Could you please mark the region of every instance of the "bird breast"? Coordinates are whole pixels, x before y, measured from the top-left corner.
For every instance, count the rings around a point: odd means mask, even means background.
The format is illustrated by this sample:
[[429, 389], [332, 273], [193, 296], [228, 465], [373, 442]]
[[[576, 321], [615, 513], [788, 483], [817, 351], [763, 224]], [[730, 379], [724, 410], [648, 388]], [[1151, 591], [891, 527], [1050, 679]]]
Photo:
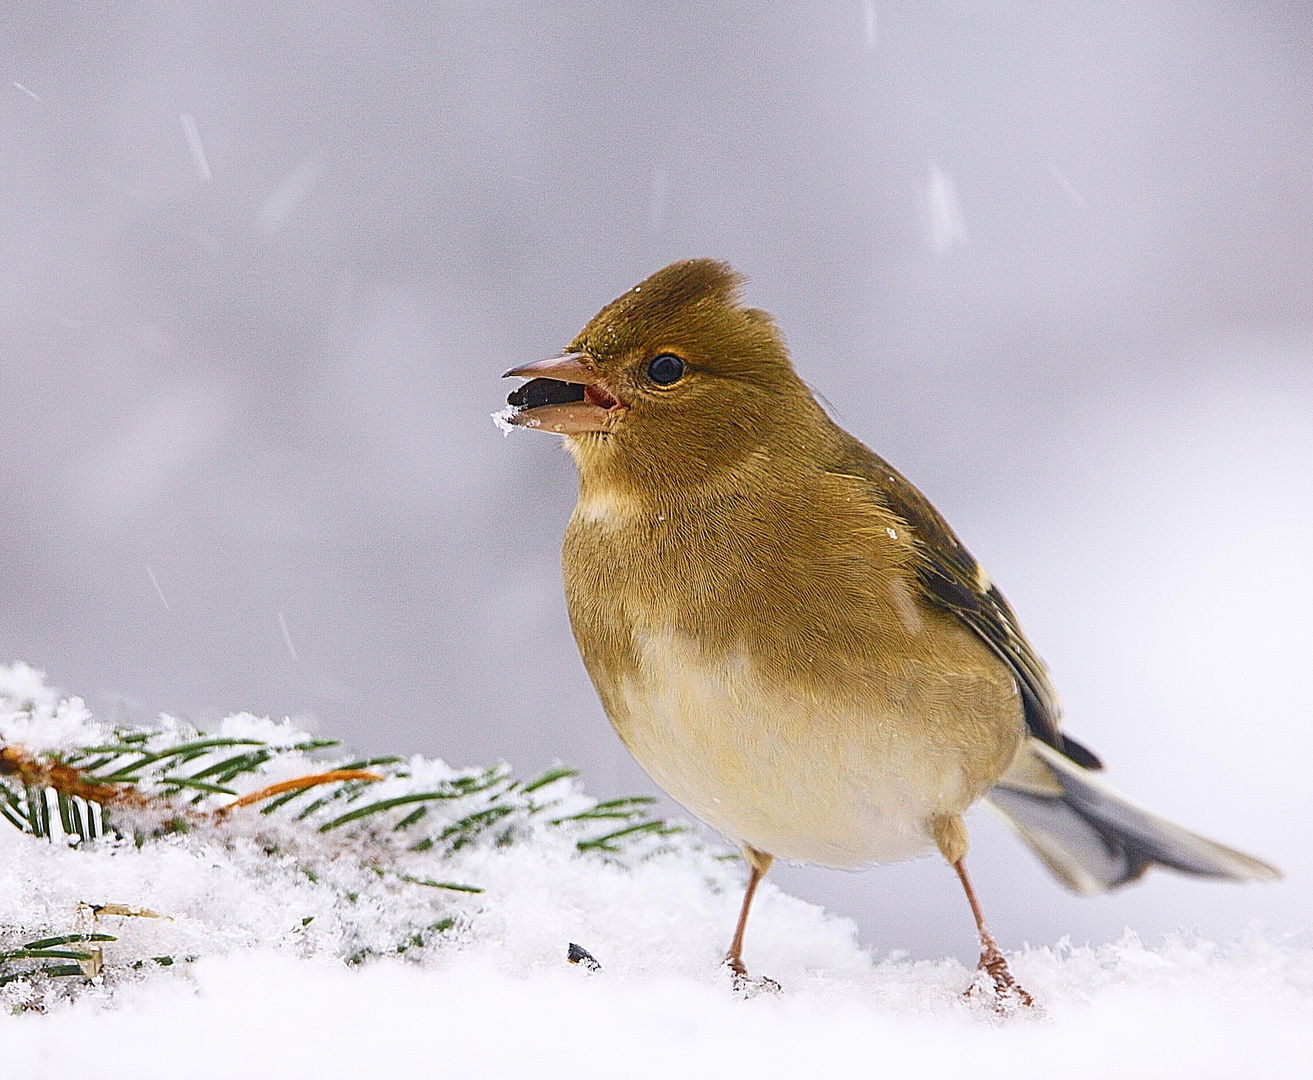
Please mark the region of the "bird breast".
[[936, 815], [961, 813], [980, 795], [971, 749], [932, 737], [932, 727], [894, 707], [861, 700], [835, 700], [768, 684], [744, 654], [709, 657], [688, 638], [670, 631], [641, 636], [639, 668], [620, 679], [610, 717], [630, 752], [665, 791], [705, 822], [729, 838], [789, 860], [846, 868], [911, 858], [934, 847], [929, 825]]
[[845, 868], [909, 858], [933, 847], [932, 818], [962, 812], [988, 789], [1012, 760], [1023, 729], [1021, 703], [1011, 675], [979, 639], [952, 617], [919, 599], [886, 529], [863, 518], [846, 528], [842, 510], [764, 523], [755, 533], [739, 514], [731, 528], [727, 514], [642, 514], [596, 498], [582, 501], [567, 532], [563, 557], [568, 607], [580, 653], [613, 725], [635, 758], [668, 794], [728, 838], [785, 859]]

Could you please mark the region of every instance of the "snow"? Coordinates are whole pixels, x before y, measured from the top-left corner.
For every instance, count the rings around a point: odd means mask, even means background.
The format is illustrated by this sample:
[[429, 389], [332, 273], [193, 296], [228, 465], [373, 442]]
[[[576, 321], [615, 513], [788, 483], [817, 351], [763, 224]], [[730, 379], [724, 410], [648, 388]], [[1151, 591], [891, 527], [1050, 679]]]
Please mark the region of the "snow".
[[210, 181], [213, 177], [194, 116], [187, 114], [182, 114], [179, 118], [185, 133], [187, 143], [194, 165], [199, 177], [206, 182]]
[[490, 415], [495, 426], [507, 437], [515, 430], [515, 425], [511, 424], [511, 419], [521, 411], [518, 407], [509, 404]]
[[[560, 779], [533, 793], [548, 809], [527, 815], [514, 843], [474, 842], [453, 851], [411, 850], [395, 829], [331, 829], [247, 807], [141, 843], [110, 838], [77, 847], [28, 835], [0, 821], [0, 929], [7, 942], [92, 930], [118, 938], [103, 944], [105, 972], [96, 978], [23, 978], [0, 988], [1, 1076], [156, 1077], [462, 1075], [561, 1077], [909, 1075], [919, 1077], [1307, 1077], [1313, 1070], [1313, 938], [1256, 931], [1228, 945], [1183, 935], [1149, 945], [1131, 933], [1104, 945], [1032, 947], [1011, 957], [1015, 974], [1043, 1006], [1034, 1014], [1003, 1019], [961, 995], [973, 975], [954, 960], [875, 959], [858, 946], [853, 924], [764, 884], [748, 935], [748, 965], [784, 985], [781, 995], [737, 996], [719, 963], [737, 911], [744, 868], [721, 848], [690, 834], [650, 838], [611, 858], [579, 852], [579, 830], [547, 821], [595, 806], [574, 780]], [[34, 750], [85, 746], [111, 733], [77, 699], [61, 699], [31, 667], [0, 668], [0, 741]], [[247, 791], [307, 770], [296, 725], [242, 714], [225, 719], [219, 733], [287, 748], [234, 786]], [[472, 774], [414, 757], [365, 789], [372, 798]], [[571, 941], [586, 947], [602, 964], [596, 973], [565, 962]], [[90, 914], [89, 904], [150, 909], [161, 916]], [[418, 885], [420, 879], [477, 884], [478, 894]], [[178, 721], [163, 722], [178, 740], [192, 734]], [[229, 800], [206, 795], [201, 810]]]

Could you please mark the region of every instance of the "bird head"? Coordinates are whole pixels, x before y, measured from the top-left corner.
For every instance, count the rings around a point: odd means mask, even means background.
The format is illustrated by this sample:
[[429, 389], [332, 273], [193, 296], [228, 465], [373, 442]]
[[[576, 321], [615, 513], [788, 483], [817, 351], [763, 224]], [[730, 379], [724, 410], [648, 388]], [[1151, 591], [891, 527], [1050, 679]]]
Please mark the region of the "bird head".
[[531, 379], [508, 397], [511, 424], [564, 435], [585, 481], [606, 482], [648, 492], [698, 485], [817, 420], [821, 411], [793, 369], [781, 336], [769, 315], [741, 303], [742, 277], [723, 262], [698, 258], [668, 265], [603, 308], [572, 341], [563, 355], [517, 367], [505, 374]]

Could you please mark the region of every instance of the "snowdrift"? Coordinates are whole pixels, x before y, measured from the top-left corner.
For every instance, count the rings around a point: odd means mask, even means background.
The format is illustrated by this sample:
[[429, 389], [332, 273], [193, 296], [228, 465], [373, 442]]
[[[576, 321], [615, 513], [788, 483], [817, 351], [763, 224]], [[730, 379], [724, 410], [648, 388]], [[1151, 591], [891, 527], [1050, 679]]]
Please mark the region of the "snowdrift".
[[[1148, 948], [1130, 932], [1111, 945], [1032, 948], [1010, 958], [1017, 975], [1042, 1005], [1034, 1014], [1004, 1019], [961, 996], [973, 974], [954, 961], [878, 960], [859, 948], [852, 924], [765, 885], [753, 915], [753, 967], [784, 984], [782, 995], [739, 998], [719, 963], [746, 871], [735, 855], [687, 827], [650, 818], [644, 799], [594, 800], [566, 769], [519, 781], [505, 765], [460, 770], [426, 758], [354, 760], [288, 724], [239, 714], [204, 734], [165, 716], [150, 730], [121, 730], [97, 720], [77, 698], [61, 699], [31, 667], [0, 667], [0, 815], [0, 1075], [17, 1077], [294, 1076], [464, 1075], [570, 1077], [910, 1075], [920, 1077], [1306, 1077], [1313, 1074], [1313, 940], [1259, 932], [1226, 946], [1182, 936]], [[600, 971], [566, 962], [571, 942], [599, 960]]]

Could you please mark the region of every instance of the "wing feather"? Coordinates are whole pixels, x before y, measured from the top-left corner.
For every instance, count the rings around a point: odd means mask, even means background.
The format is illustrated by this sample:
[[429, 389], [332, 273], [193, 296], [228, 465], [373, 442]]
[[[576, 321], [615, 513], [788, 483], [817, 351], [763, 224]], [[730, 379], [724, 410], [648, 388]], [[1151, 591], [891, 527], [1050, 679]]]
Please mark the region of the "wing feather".
[[919, 583], [927, 600], [954, 614], [997, 654], [1012, 672], [1022, 695], [1027, 726], [1033, 735], [1085, 768], [1097, 769], [1103, 767], [1095, 754], [1060, 731], [1061, 706], [1047, 669], [1026, 638], [1009, 603], [931, 503], [893, 467], [849, 435], [848, 459], [830, 471], [864, 481], [888, 510], [904, 522], [917, 554]]

